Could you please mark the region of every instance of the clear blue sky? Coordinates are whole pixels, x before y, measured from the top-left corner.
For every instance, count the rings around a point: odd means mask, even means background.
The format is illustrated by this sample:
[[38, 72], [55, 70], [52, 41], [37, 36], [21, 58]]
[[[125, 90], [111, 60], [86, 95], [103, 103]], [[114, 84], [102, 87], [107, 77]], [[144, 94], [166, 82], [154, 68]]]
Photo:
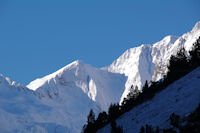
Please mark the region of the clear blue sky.
[[18, 2], [9, 0], [0, 0], [0, 73], [11, 78], [13, 80], [25, 85], [36, 78], [42, 77], [53, 72], [75, 60], [80, 59], [87, 63], [97, 67], [105, 66], [110, 64], [123, 53], [126, 49], [137, 46], [143, 43], [154, 43], [160, 40], [165, 36], [170, 34], [179, 36], [186, 32], [191, 30], [195, 23], [200, 20], [200, 0], [131, 0], [86, 0], [82, 1], [74, 0], [68, 1], [50, 0], [50, 2], [44, 0], [26, 1], [18, 0]]

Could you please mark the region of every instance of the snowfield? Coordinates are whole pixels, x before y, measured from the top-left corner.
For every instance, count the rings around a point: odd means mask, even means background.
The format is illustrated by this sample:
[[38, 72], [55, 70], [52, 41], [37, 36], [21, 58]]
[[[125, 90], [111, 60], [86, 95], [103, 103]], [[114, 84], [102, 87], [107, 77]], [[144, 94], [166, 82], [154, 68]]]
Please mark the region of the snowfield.
[[[146, 102], [137, 106], [128, 112], [124, 114], [119, 118], [116, 121], [117, 125], [120, 125], [123, 129], [124, 133], [139, 133], [141, 126], [145, 126], [146, 124], [151, 125], [154, 127], [158, 126], [161, 128], [169, 128], [170, 126], [170, 122], [169, 120], [170, 116], [173, 112], [181, 116], [186, 116], [190, 114], [191, 112], [195, 110], [200, 103], [200, 67], [195, 70], [179, 80], [170, 85], [164, 90], [159, 93], [156, 94], [153, 99]], [[108, 125], [102, 129], [101, 129], [96, 133], [110, 133], [110, 125]]]

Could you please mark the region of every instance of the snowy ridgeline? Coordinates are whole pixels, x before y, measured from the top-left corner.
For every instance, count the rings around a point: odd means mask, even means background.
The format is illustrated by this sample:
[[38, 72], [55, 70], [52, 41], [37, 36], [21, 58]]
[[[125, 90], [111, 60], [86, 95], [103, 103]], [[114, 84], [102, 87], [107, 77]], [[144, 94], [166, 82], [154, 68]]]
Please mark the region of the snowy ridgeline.
[[[191, 112], [195, 110], [200, 103], [200, 67], [190, 73], [179, 80], [175, 82], [169, 86], [164, 90], [157, 94], [155, 96], [153, 99], [146, 102], [142, 104], [137, 106], [128, 112], [124, 114], [117, 119], [116, 121], [117, 125], [120, 125], [125, 133], [139, 133], [141, 126], [145, 126], [146, 124], [151, 125], [154, 127], [158, 126], [161, 128], [168, 128], [172, 125], [170, 125], [170, 119], [169, 121], [170, 116], [173, 112], [181, 116], [186, 116], [190, 114]], [[111, 129], [109, 124], [107, 126], [102, 129], [101, 129], [96, 133], [109, 133]]]
[[52, 133], [56, 132], [61, 133], [79, 133], [86, 122], [87, 116], [91, 108], [97, 113], [108, 109], [110, 103], [119, 103], [128, 94], [131, 84], [136, 85], [140, 88], [144, 84], [145, 80], [158, 80], [168, 71], [166, 66], [171, 55], [176, 53], [180, 47], [185, 47], [187, 51], [192, 47], [192, 45], [200, 35], [200, 22], [198, 22], [191, 31], [180, 37], [170, 36], [165, 37], [164, 39], [152, 45], [142, 45], [128, 50], [109, 66], [102, 68], [96, 68], [84, 63], [81, 61], [75, 61], [59, 70], [42, 78], [35, 80], [25, 87], [9, 80], [1, 75], [0, 82], [0, 131], [6, 133], [20, 132], [21, 133]]
[[160, 79], [166, 74], [168, 62], [171, 56], [172, 55], [176, 54], [179, 49], [183, 47], [185, 48], [187, 52], [191, 49], [194, 42], [199, 38], [200, 34], [200, 22], [198, 22], [193, 28], [191, 31], [179, 37], [175, 36], [167, 36], [165, 37], [160, 41], [152, 45], [148, 44], [133, 48], [129, 49], [122, 54], [118, 59], [113, 62], [110, 66], [103, 68], [111, 72], [124, 74], [128, 77], [127, 81], [125, 85], [125, 90], [121, 98], [121, 103], [125, 96], [126, 97], [130, 90], [131, 85], [137, 85], [141, 90], [141, 88], [144, 84], [146, 80], [151, 81], [151, 80], [156, 81]]

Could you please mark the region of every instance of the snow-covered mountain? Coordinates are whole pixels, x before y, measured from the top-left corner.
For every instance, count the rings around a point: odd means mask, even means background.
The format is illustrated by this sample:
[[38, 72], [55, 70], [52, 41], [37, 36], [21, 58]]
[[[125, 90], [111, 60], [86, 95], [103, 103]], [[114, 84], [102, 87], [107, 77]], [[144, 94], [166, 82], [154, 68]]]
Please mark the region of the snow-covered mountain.
[[104, 68], [102, 69], [107, 70], [110, 72], [124, 74], [128, 77], [128, 79], [125, 85], [125, 90], [121, 98], [121, 102], [125, 96], [126, 97], [129, 92], [131, 85], [137, 85], [140, 89], [144, 84], [146, 80], [149, 81], [151, 80], [156, 81], [162, 78], [167, 71], [167, 68], [168, 62], [171, 56], [172, 55], [176, 54], [179, 49], [183, 47], [188, 51], [192, 48], [193, 43], [197, 40], [200, 35], [200, 22], [197, 22], [193, 29], [189, 32], [185, 34], [184, 33], [181, 37], [173, 36], [167, 36], [160, 41], [152, 45], [148, 44], [133, 48], [129, 49], [122, 54], [118, 59], [113, 62], [110, 66]]
[[148, 44], [133, 48], [128, 50], [109, 66], [101, 68], [96, 68], [81, 61], [75, 61], [70, 64], [51, 74], [33, 81], [26, 87], [16, 83], [1, 75], [0, 80], [0, 128], [2, 132], [9, 133], [17, 132], [24, 133], [28, 132], [37, 133], [52, 133], [56, 132], [63, 133], [79, 133], [86, 121], [88, 113], [91, 108], [97, 113], [103, 110], [107, 110], [110, 104], [113, 103], [120, 102], [127, 94], [131, 85], [137, 85], [140, 89], [146, 80], [159, 80], [167, 71], [167, 64], [171, 55], [176, 53], [180, 47], [185, 47], [187, 51], [192, 47], [192, 45], [200, 35], [200, 22], [198, 22], [192, 30], [193, 31], [187, 33], [180, 37], [170, 36], [165, 37], [164, 39], [152, 45]]
[[[171, 114], [173, 113], [177, 114], [182, 117], [187, 116], [196, 109], [200, 102], [200, 67], [199, 67], [179, 80], [170, 85], [164, 90], [159, 93], [156, 94], [153, 99], [145, 102], [137, 106], [121, 116], [116, 120], [117, 125], [120, 125], [125, 133], [139, 133], [141, 126], [145, 126], [146, 124], [151, 125], [154, 127], [154, 128], [158, 126], [163, 129], [169, 128], [173, 127], [170, 125], [170, 121], [169, 119]], [[111, 128], [109, 124], [103, 128], [98, 131], [97, 133], [110, 133]]]
[[65, 121], [62, 115], [56, 115], [60, 112], [57, 109], [42, 103], [37, 93], [25, 87], [24, 86], [12, 81], [8, 78], [1, 75], [0, 76], [0, 132], [3, 133], [28, 133], [26, 132], [33, 133], [54, 133], [54, 131], [60, 131], [64, 132], [68, 131], [68, 128], [67, 128], [64, 123]]
[[[119, 102], [119, 101], [124, 90], [124, 85], [126, 81], [127, 80], [125, 76], [120, 74], [114, 73], [92, 67], [91, 65], [85, 64], [81, 61], [77, 60], [79, 61], [75, 61], [50, 75], [46, 76], [45, 77], [31, 82], [27, 87], [39, 93], [41, 98], [44, 99], [44, 98], [49, 99], [49, 98], [57, 101], [60, 102], [60, 101], [72, 103], [77, 106], [76, 104], [80, 104], [81, 107], [87, 101], [92, 101], [96, 103], [97, 107], [97, 111], [101, 111], [107, 109], [110, 104], [110, 102]], [[86, 97], [89, 99], [85, 100], [81, 98]], [[73, 106], [71, 107], [67, 107], [71, 110]], [[81, 105], [80, 102], [84, 102]]]
[[124, 75], [113, 73], [103, 70], [98, 69], [91, 66], [92, 65], [85, 64], [81, 61], [75, 61], [70, 64], [66, 66], [54, 73], [44, 77], [45, 78], [37, 79], [30, 83], [27, 87], [31, 89], [36, 91], [44, 104], [58, 108], [65, 112], [63, 115], [66, 116], [67, 121], [66, 124], [69, 124], [71, 128], [75, 128], [71, 132], [80, 132], [81, 129], [86, 120], [89, 111], [92, 109], [97, 113], [103, 110], [107, 110], [111, 102], [119, 102], [119, 101], [124, 90], [124, 85], [126, 81], [126, 77]]
[[85, 64], [81, 61], [75, 61], [54, 73], [47, 76], [41, 79], [38, 79], [32, 82], [27, 86], [31, 88], [37, 87], [37, 90], [31, 90], [24, 86], [16, 83], [5, 77], [4, 78], [1, 74], [0, 78], [0, 132], [8, 133], [12, 133], [16, 132], [25, 133], [29, 132], [32, 133], [56, 133], [54, 132], [63, 133], [80, 133], [81, 129], [85, 123], [89, 111], [92, 107], [97, 113], [108, 108], [110, 102], [118, 102], [123, 92], [126, 79], [124, 75], [112, 73], [102, 70], [94, 68], [92, 66]]

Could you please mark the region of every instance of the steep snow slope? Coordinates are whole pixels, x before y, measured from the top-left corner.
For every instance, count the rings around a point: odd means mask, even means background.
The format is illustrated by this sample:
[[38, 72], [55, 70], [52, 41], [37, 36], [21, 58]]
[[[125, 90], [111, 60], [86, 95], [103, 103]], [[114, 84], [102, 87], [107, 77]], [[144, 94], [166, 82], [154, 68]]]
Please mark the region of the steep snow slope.
[[[190, 113], [197, 108], [198, 104], [200, 104], [200, 68], [197, 68], [197, 69], [187, 75], [179, 80], [168, 86], [166, 89], [155, 95], [155, 97], [151, 100], [137, 106], [128, 112], [123, 115], [118, 119], [116, 121], [117, 125], [121, 125], [123, 127], [124, 133], [139, 133], [140, 128], [141, 126], [145, 126], [146, 124], [151, 125], [154, 127], [159, 126], [162, 128], [166, 128], [170, 127], [169, 118], [169, 117], [173, 112], [180, 115], [181, 116], [186, 116]], [[110, 125], [108, 125], [102, 129], [97, 132], [99, 133], [109, 133], [110, 131]]]
[[140, 89], [147, 79], [148, 81], [152, 80], [156, 81], [162, 78], [163, 76], [167, 71], [167, 65], [171, 56], [171, 55], [176, 54], [178, 50], [182, 47], [185, 47], [186, 51], [189, 51], [192, 47], [192, 45], [197, 39], [200, 35], [200, 22], [198, 22], [191, 31], [185, 34], [180, 37], [172, 36], [168, 36], [166, 37], [162, 40], [152, 45], [142, 45], [138, 47], [132, 48], [128, 50], [124, 53], [116, 60], [109, 66], [101, 69], [107, 70], [110, 72], [124, 74], [128, 77], [128, 79], [125, 85], [125, 90], [122, 96], [121, 101], [122, 101], [124, 97], [126, 97], [129, 92], [130, 86], [133, 85], [137, 85]]
[[[40, 79], [37, 79], [29, 84], [27, 87], [31, 89], [36, 91], [39, 95], [43, 103], [49, 106], [59, 109], [64, 112], [61, 115], [65, 116], [68, 122], [66, 122], [69, 127], [75, 129], [71, 131], [74, 133], [80, 132], [81, 129], [86, 120], [89, 110], [92, 109], [97, 113], [103, 110], [107, 110], [111, 102], [114, 103], [119, 102], [122, 94], [124, 90], [124, 85], [126, 81], [126, 76], [109, 72], [95, 68], [89, 65], [85, 64], [81, 61], [76, 61], [49, 75], [44, 77]], [[61, 114], [56, 114], [59, 115]]]

